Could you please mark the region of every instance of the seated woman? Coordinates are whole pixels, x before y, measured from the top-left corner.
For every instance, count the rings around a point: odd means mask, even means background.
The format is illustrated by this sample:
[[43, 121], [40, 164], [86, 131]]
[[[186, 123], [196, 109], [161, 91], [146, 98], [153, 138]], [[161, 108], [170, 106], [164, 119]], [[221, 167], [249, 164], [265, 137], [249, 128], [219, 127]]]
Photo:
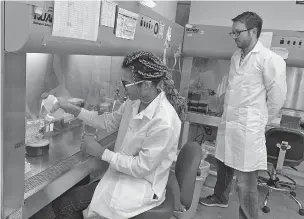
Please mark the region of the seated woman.
[[72, 188], [53, 202], [53, 208], [57, 219], [101, 218], [116, 219], [132, 218], [161, 204], [165, 199], [165, 192], [171, 167], [177, 151], [181, 127], [181, 120], [187, 108], [187, 104], [184, 98], [180, 96], [175, 88], [168, 69], [158, 57], [148, 52], [138, 51], [124, 58], [122, 68], [130, 69], [123, 75], [123, 83], [128, 100], [115, 112], [98, 116], [94, 113], [75, 106], [59, 98], [52, 111], [55, 111], [60, 108], [82, 120], [87, 124], [93, 127], [110, 131], [118, 130], [118, 135], [113, 152], [99, 145], [91, 136], [83, 136], [83, 143], [87, 153], [109, 163], [109, 168], [100, 181], [96, 181], [86, 185]]

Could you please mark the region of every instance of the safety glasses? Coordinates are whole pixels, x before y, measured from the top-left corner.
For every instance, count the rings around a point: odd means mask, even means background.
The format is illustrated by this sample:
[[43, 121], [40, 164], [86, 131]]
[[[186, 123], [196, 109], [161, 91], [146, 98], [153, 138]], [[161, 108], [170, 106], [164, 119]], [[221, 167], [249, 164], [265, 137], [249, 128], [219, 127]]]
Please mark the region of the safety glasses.
[[237, 30], [233, 32], [230, 32], [229, 34], [230, 36], [235, 38], [239, 36], [240, 36], [241, 33], [244, 32], [248, 31], [254, 28], [249, 28], [251, 29], [241, 30]]
[[121, 79], [121, 82], [124, 88], [127, 89], [127, 88], [137, 84], [139, 84], [145, 81], [143, 81], [143, 80], [132, 83], [130, 83], [127, 81]]

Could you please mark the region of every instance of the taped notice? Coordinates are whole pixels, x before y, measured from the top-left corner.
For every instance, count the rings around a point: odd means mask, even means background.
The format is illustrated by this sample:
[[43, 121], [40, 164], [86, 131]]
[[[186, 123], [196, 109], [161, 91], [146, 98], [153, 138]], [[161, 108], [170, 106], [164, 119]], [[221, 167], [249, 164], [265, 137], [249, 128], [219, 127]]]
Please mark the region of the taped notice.
[[137, 22], [138, 18], [138, 14], [132, 12], [121, 8], [118, 8], [118, 13], [117, 17], [115, 33], [116, 37], [132, 40], [134, 39]]
[[101, 25], [113, 28], [115, 23], [115, 15], [116, 11], [117, 3], [114, 2], [109, 0], [103, 0], [101, 6], [100, 24]]
[[100, 9], [101, 1], [83, 1], [85, 0], [73, 1], [69, 0], [67, 1], [54, 1], [54, 17], [53, 30], [52, 35], [54, 36], [74, 38], [86, 40], [96, 41], [98, 36], [98, 32], [100, 16]]
[[[53, 11], [54, 11], [53, 7], [49, 7], [46, 11], [41, 10], [41, 13], [35, 13], [34, 14], [32, 22], [35, 25], [40, 25], [45, 26], [52, 27], [53, 21]], [[39, 9], [41, 9], [40, 7]], [[35, 11], [36, 12], [36, 8]]]
[[289, 52], [287, 48], [279, 47], [272, 47], [271, 50], [280, 56], [284, 59], [287, 59], [289, 55]]

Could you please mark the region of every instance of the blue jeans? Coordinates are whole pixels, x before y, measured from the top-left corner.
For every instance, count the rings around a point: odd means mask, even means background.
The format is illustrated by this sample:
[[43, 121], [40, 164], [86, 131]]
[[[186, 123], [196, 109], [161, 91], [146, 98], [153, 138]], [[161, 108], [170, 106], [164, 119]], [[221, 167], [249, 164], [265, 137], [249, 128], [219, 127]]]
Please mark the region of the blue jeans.
[[83, 219], [82, 211], [86, 209], [90, 203], [92, 199], [95, 190], [99, 182], [99, 181], [94, 182], [89, 184], [87, 179], [80, 184], [79, 184], [73, 187], [69, 190], [53, 201], [52, 204], [53, 210], [57, 219]]
[[258, 219], [258, 190], [257, 185], [258, 171], [248, 172], [242, 172], [225, 165], [222, 161], [217, 160], [217, 181], [214, 189], [214, 193], [218, 199], [219, 199], [223, 202], [227, 203], [229, 199], [229, 194], [231, 189], [232, 181], [234, 174], [236, 177], [236, 190], [238, 194], [240, 204], [239, 211], [239, 219]]

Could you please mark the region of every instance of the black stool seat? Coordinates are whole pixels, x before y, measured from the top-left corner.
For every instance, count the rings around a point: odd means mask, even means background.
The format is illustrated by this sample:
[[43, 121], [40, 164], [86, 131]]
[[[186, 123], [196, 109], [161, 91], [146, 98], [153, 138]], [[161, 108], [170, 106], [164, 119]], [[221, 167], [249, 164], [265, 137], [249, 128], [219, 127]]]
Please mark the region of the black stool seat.
[[174, 197], [171, 188], [166, 187], [166, 197], [164, 202], [160, 205], [148, 211], [134, 217], [131, 219], [168, 219], [173, 215], [174, 209]]

